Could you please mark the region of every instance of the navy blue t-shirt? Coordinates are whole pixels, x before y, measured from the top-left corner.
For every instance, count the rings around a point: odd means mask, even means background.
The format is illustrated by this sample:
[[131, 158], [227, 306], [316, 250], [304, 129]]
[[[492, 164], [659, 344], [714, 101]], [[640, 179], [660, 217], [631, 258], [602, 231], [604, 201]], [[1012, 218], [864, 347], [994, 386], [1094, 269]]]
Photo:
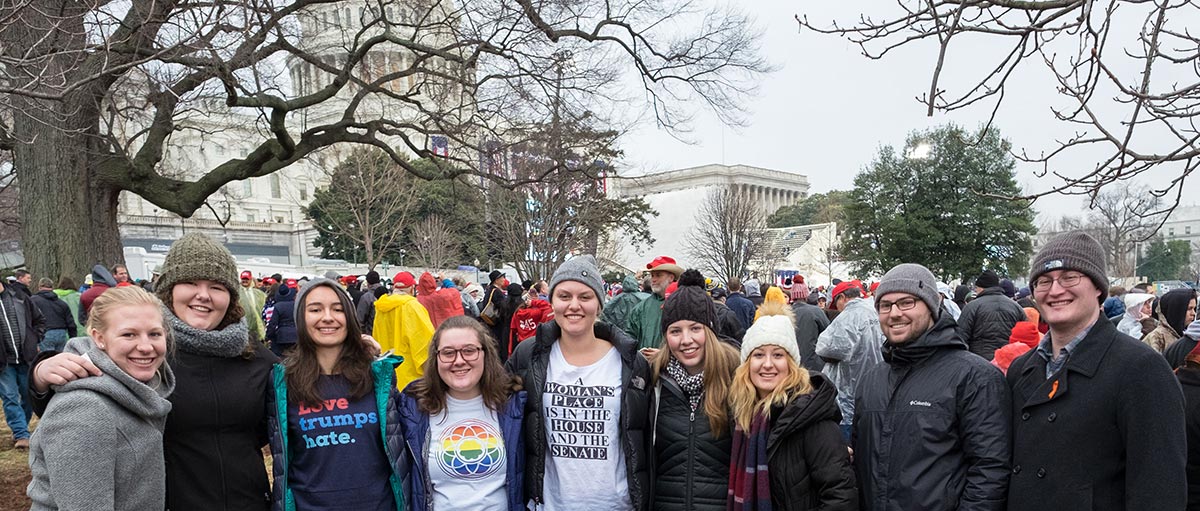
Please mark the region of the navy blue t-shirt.
[[396, 507], [389, 482], [391, 468], [385, 453], [374, 396], [370, 393], [357, 399], [350, 399], [349, 382], [340, 375], [320, 375], [318, 382], [318, 390], [323, 400], [319, 407], [289, 403], [288, 414], [288, 431], [290, 456], [289, 481], [298, 511], [351, 509], [360, 510], [394, 511]]

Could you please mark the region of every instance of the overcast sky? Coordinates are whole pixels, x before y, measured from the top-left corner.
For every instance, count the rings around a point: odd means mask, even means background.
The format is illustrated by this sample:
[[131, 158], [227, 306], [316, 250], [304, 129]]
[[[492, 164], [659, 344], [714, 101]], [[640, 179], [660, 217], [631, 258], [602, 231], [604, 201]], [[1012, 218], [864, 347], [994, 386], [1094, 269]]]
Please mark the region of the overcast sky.
[[[815, 22], [836, 19], [844, 23], [855, 20], [865, 7], [894, 16], [897, 9], [892, 1], [814, 2], [759, 0], [748, 5], [763, 33], [763, 53], [779, 70], [763, 77], [757, 96], [749, 103], [749, 126], [739, 129], [724, 127], [710, 115], [697, 116], [694, 131], [686, 136], [698, 142], [688, 145], [646, 122], [623, 139], [627, 166], [633, 173], [658, 172], [713, 163], [745, 164], [807, 175], [812, 193], [852, 188], [854, 176], [869, 163], [881, 145], [902, 146], [907, 133], [951, 122], [974, 129], [989, 117], [991, 105], [927, 117], [925, 107], [914, 98], [928, 90], [937, 49], [932, 43], [904, 48], [879, 61], [862, 56], [857, 46], [837, 37], [799, 31], [794, 14], [806, 14]], [[1032, 61], [1015, 74], [995, 126], [1018, 147], [1035, 152], [1054, 149], [1053, 140], [1072, 133], [1068, 127], [1053, 120], [1049, 107], [1067, 104], [1054, 91], [1054, 85], [1045, 67]], [[961, 40], [947, 58], [944, 89], [968, 82], [982, 71], [978, 64], [1001, 49], [1001, 40], [979, 37]], [[1077, 196], [1038, 200], [1039, 220], [1080, 213], [1084, 201]], [[1027, 190], [1042, 191], [1052, 183], [1034, 176], [1035, 167], [1018, 163], [1018, 180]], [[1064, 170], [1088, 170], [1103, 153], [1094, 151], [1059, 161]], [[1163, 186], [1174, 169], [1165, 170], [1142, 181], [1153, 186]], [[1137, 25], [1125, 34], [1113, 35], [1134, 43]], [[1184, 204], [1200, 203], [1185, 196]], [[1189, 25], [1200, 26], [1200, 18]], [[1200, 190], [1191, 184], [1187, 191]]]

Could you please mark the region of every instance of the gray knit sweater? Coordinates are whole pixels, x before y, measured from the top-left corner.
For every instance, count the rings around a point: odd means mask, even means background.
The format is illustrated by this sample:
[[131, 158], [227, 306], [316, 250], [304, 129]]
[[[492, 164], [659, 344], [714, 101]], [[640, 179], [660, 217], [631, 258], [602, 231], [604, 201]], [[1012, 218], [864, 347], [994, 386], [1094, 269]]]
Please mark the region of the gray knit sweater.
[[29, 460], [33, 479], [26, 491], [33, 503], [30, 510], [162, 510], [165, 506], [165, 481], [162, 433], [171, 404], [166, 398], [175, 388], [174, 374], [164, 362], [157, 382], [148, 385], [134, 379], [123, 371], [86, 336], [69, 340], [64, 351], [86, 355], [105, 373], [101, 376], [83, 378], [58, 387], [31, 439]]

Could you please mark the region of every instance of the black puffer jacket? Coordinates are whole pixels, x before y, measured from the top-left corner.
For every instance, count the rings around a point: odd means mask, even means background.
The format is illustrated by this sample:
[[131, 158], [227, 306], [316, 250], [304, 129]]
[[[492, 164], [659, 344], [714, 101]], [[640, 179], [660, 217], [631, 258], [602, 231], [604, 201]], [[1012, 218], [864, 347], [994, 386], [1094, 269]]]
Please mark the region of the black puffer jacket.
[[772, 409], [772, 422], [767, 447], [771, 497], [773, 508], [784, 511], [853, 511], [858, 509], [854, 475], [849, 459], [849, 454], [843, 442], [839, 426], [841, 415], [836, 402], [837, 393], [832, 383], [823, 374], [813, 372], [811, 376], [813, 391], [797, 397], [785, 405]]
[[[622, 362], [621, 378], [622, 382], [620, 423], [622, 452], [625, 457], [629, 495], [635, 511], [644, 511], [649, 508], [650, 484], [651, 422], [650, 369], [647, 361], [637, 350], [638, 342], [621, 331], [599, 322], [594, 325], [595, 336], [613, 344], [620, 354]], [[555, 321], [539, 326], [534, 342], [525, 341], [519, 344], [505, 365], [510, 373], [521, 377], [528, 395], [525, 411], [524, 430], [526, 449], [526, 465], [525, 476], [526, 498], [539, 504], [543, 503], [543, 485], [547, 444], [543, 399], [552, 345], [559, 340], [561, 330]]]
[[1014, 325], [1026, 318], [1023, 309], [1014, 301], [1006, 296], [1000, 287], [992, 287], [985, 290], [963, 308], [957, 322], [960, 337], [967, 345], [971, 352], [978, 354], [988, 361], [992, 360], [995, 350], [1007, 345]]
[[944, 308], [932, 329], [916, 340], [900, 345], [884, 344], [885, 363], [868, 370], [859, 383], [854, 422], [854, 446], [861, 501], [864, 509], [898, 511], [917, 509], [928, 511], [1003, 511], [1009, 477], [1009, 449], [1011, 438], [1011, 409], [1009, 388], [1001, 372], [985, 360], [967, 352], [950, 314]]
[[1200, 368], [1192, 366], [1178, 368], [1176, 374], [1182, 389], [1185, 400], [1187, 447], [1187, 461], [1186, 470], [1188, 491], [1187, 506], [1187, 511], [1200, 511]]
[[715, 438], [702, 401], [695, 412], [691, 411], [687, 397], [676, 381], [663, 370], [656, 391], [656, 407], [654, 431], [655, 477], [654, 482], [653, 509], [663, 511], [671, 510], [690, 511], [725, 511], [728, 488], [732, 428], [722, 431], [719, 438]]

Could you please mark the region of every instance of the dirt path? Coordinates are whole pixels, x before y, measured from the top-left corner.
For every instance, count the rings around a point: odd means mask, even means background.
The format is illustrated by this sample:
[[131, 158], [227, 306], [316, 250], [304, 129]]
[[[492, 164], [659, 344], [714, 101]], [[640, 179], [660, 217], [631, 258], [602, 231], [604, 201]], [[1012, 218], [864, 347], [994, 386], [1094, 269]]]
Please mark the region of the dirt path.
[[18, 451], [13, 448], [13, 441], [11, 433], [7, 426], [0, 420], [0, 511], [9, 511], [28, 510], [32, 504], [25, 494], [30, 478], [30, 473], [28, 465], [28, 451]]

